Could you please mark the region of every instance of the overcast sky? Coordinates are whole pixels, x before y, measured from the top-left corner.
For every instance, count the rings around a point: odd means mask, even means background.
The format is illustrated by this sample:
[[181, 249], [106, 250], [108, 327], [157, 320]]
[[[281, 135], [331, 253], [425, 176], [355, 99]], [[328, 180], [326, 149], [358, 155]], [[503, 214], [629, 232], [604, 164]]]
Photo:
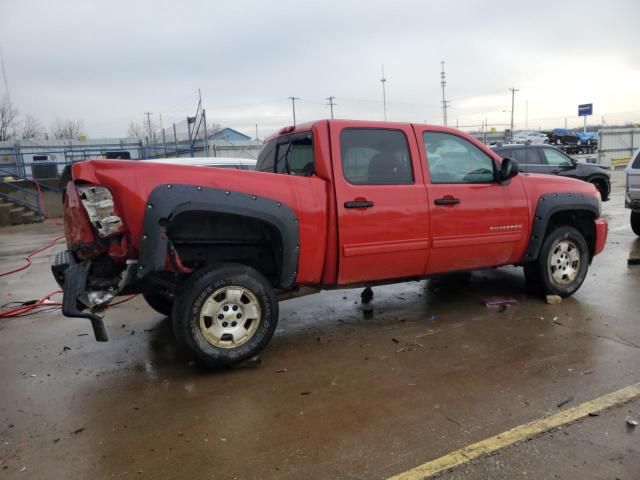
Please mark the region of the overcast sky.
[[37, 116], [46, 126], [56, 117], [83, 120], [89, 137], [125, 136], [129, 122], [143, 120], [143, 112], [162, 114], [165, 127], [193, 113], [200, 88], [209, 120], [255, 135], [255, 124], [259, 124], [260, 137], [292, 122], [290, 96], [296, 96], [298, 122], [329, 117], [326, 96], [336, 96], [335, 115], [342, 118], [382, 119], [381, 63], [386, 67], [388, 120], [441, 123], [440, 60], [445, 60], [450, 125], [479, 123], [483, 118], [497, 124], [510, 122], [511, 96], [509, 87], [517, 87], [515, 111], [516, 128], [525, 128], [525, 105], [528, 100], [529, 128], [563, 126], [566, 117], [570, 127], [580, 125], [576, 105], [593, 101], [596, 120], [640, 122], [640, 0], [590, 1], [388, 1], [224, 1], [63, 1], [0, 0], [0, 41], [11, 100], [21, 113]]

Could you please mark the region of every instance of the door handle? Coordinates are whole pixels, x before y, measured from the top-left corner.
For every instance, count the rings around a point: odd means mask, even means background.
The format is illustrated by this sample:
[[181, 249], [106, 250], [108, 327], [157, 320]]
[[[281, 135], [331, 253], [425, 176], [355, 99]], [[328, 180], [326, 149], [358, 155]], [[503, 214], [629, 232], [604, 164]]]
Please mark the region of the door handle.
[[374, 202], [362, 199], [363, 200], [360, 200], [348, 201], [344, 203], [344, 207], [347, 208], [370, 208], [374, 206]]
[[561, 170], [559, 169], [553, 169], [552, 168], [551, 173], [556, 174], [561, 172]]
[[460, 203], [460, 199], [448, 196], [441, 198], [435, 199], [434, 203], [437, 205], [455, 205]]

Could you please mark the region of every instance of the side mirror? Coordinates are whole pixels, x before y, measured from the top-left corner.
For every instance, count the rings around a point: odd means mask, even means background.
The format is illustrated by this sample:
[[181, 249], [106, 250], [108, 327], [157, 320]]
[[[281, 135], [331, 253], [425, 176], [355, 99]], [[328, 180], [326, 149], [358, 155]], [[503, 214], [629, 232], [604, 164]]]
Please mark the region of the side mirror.
[[518, 163], [514, 160], [507, 157], [502, 160], [499, 171], [499, 180], [502, 185], [508, 182], [508, 181], [519, 173]]

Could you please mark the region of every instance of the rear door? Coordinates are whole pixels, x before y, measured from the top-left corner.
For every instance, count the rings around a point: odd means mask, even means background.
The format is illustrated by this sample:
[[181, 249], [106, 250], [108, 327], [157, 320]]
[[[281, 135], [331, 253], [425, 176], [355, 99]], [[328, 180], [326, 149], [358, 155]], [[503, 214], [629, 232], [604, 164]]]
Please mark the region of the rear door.
[[524, 252], [527, 241], [529, 218], [528, 204], [522, 177], [516, 176], [503, 186], [497, 180], [497, 162], [477, 144], [451, 130], [441, 131], [426, 127], [416, 127], [426, 168], [425, 176], [430, 204], [430, 223], [431, 245], [427, 273], [439, 273], [502, 265], [518, 261]]
[[514, 149], [511, 158], [517, 161], [521, 171], [528, 173], [548, 173], [546, 170], [546, 164], [543, 166], [543, 159], [539, 148], [531, 148], [526, 146], [524, 147]]
[[423, 275], [427, 264], [429, 227], [427, 197], [415, 138], [411, 126], [399, 124], [386, 128], [379, 128], [379, 124], [359, 124], [356, 128], [352, 122], [331, 122], [330, 129], [339, 232], [339, 265], [338, 284], [345, 284], [414, 277]]

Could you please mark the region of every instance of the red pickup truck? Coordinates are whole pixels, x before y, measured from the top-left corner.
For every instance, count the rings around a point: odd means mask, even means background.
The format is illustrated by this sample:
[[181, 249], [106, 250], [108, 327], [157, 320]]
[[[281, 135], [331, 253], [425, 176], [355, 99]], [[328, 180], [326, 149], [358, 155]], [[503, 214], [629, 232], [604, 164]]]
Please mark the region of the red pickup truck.
[[513, 264], [523, 266], [528, 283], [546, 294], [571, 295], [581, 286], [592, 258], [603, 249], [608, 231], [595, 186], [571, 178], [519, 173], [516, 161], [498, 156], [466, 133], [444, 127], [405, 123], [323, 120], [282, 129], [267, 141], [259, 156], [256, 172], [118, 160], [93, 160], [74, 164], [64, 197], [67, 251], [58, 254], [51, 270], [64, 290], [63, 314], [92, 320], [97, 341], [107, 338], [100, 313], [115, 296], [140, 292], [154, 310], [171, 316], [177, 339], [192, 350], [208, 366], [226, 366], [242, 361], [264, 348], [273, 334], [278, 320], [278, 297], [295, 294], [301, 287], [332, 288], [392, 283], [447, 273]]

